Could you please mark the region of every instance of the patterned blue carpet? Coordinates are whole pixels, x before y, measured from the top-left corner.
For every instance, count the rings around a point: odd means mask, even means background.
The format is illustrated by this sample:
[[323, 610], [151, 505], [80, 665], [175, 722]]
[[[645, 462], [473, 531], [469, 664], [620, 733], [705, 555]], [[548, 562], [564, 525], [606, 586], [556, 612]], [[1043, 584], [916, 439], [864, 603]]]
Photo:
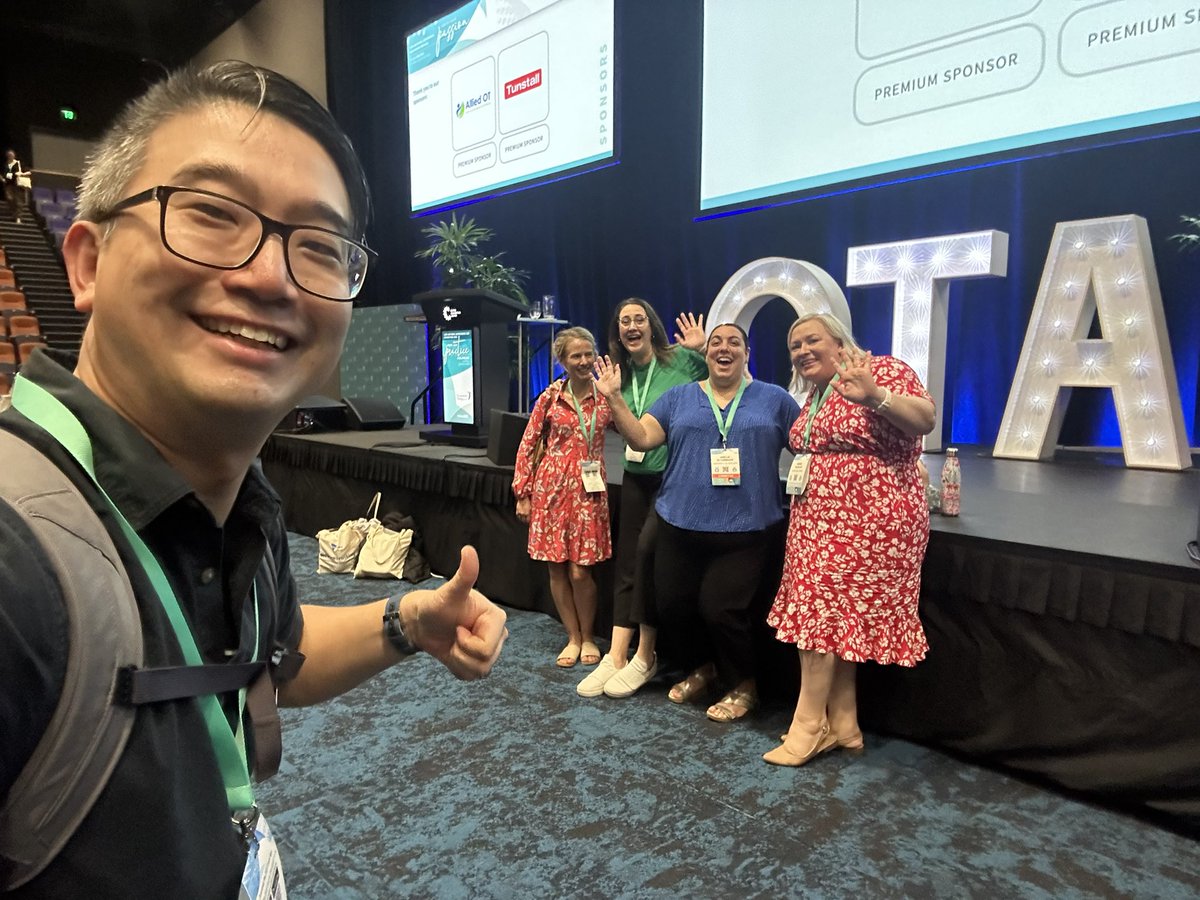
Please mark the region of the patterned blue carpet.
[[[789, 710], [768, 708], [735, 726], [708, 723], [701, 708], [667, 703], [664, 684], [653, 684], [629, 700], [582, 700], [573, 691], [586, 669], [558, 670], [552, 660], [564, 641], [559, 623], [537, 613], [510, 611], [510, 637], [500, 663], [487, 680], [465, 685], [423, 655], [414, 657], [338, 700], [310, 709], [284, 711], [284, 761], [279, 775], [258, 792], [280, 843], [292, 898], [600, 896], [608, 898], [745, 897], [983, 897], [987, 898], [1200, 897], [1200, 843], [1112, 811], [1100, 809], [913, 744], [867, 734], [868, 753], [858, 760], [832, 753], [799, 770], [768, 767], [759, 758], [787, 724]], [[315, 575], [315, 540], [294, 535], [292, 549], [303, 597], [344, 604], [378, 598], [403, 584]]]

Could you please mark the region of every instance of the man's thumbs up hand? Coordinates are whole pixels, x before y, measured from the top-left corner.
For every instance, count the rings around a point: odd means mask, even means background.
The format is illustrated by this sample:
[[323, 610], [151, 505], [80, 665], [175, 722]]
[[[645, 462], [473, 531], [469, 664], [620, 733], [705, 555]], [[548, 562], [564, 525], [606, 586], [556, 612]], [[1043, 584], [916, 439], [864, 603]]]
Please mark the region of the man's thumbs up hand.
[[[403, 599], [413, 601], [411, 608], [412, 618], [406, 621], [406, 632], [411, 635], [416, 645], [444, 664], [457, 677], [466, 681], [481, 678], [488, 674], [499, 655], [508, 633], [506, 626], [506, 613], [473, 588], [479, 573], [478, 555], [472, 546], [464, 546], [461, 551], [460, 564], [455, 574], [436, 590], [414, 592]], [[401, 614], [408, 612], [402, 600]]]

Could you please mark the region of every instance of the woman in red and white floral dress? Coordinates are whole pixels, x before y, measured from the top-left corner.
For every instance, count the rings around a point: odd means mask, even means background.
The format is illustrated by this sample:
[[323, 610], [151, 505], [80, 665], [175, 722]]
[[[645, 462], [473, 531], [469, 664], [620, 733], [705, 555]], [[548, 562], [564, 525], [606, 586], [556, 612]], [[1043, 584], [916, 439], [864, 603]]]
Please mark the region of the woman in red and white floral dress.
[[[605, 398], [596, 390], [592, 369], [595, 359], [595, 338], [585, 328], [573, 327], [558, 332], [552, 350], [567, 376], [551, 384], [536, 401], [517, 453], [513, 483], [517, 518], [529, 524], [528, 552], [531, 558], [548, 562], [551, 592], [559, 617], [567, 632], [568, 642], [555, 660], [560, 667], [571, 667], [581, 660], [586, 665], [597, 665], [602, 657], [593, 637], [598, 595], [591, 567], [613, 555], [603, 450], [611, 413]], [[534, 472], [533, 450], [544, 432], [546, 452]]]
[[[811, 388], [790, 434], [790, 448], [798, 454], [788, 481], [806, 482], [801, 494], [793, 496], [782, 582], [768, 620], [779, 640], [799, 647], [801, 675], [800, 695], [791, 725], [781, 745], [763, 756], [769, 764], [798, 766], [833, 748], [861, 754], [864, 745], [857, 721], [855, 684], [856, 664], [868, 660], [911, 667], [924, 658], [928, 645], [917, 613], [921, 568], [929, 534], [929, 517], [919, 465], [921, 437], [933, 430], [935, 404], [913, 370], [899, 359], [863, 352], [840, 321], [828, 313], [804, 316], [789, 331], [788, 344], [794, 366]], [[807, 452], [807, 480], [802, 476]]]

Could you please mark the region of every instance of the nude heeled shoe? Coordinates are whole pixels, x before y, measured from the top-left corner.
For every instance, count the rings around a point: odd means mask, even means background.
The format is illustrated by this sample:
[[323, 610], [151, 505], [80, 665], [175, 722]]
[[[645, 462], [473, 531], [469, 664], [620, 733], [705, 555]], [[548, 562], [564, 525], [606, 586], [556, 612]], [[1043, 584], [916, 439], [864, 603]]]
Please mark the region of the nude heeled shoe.
[[837, 737], [831, 733], [827, 721], [823, 721], [820, 728], [814, 738], [811, 746], [805, 753], [797, 753], [787, 747], [786, 741], [773, 750], [763, 754], [763, 758], [768, 764], [792, 767], [802, 766], [820, 754], [828, 751], [837, 745]]
[[[857, 731], [847, 737], [836, 736], [836, 744], [832, 749], [842, 750], [849, 755], [857, 757], [865, 754], [866, 750], [865, 744], [861, 731]], [[787, 737], [787, 733], [780, 734], [780, 741], [786, 741]], [[855, 740], [859, 743], [850, 743]]]

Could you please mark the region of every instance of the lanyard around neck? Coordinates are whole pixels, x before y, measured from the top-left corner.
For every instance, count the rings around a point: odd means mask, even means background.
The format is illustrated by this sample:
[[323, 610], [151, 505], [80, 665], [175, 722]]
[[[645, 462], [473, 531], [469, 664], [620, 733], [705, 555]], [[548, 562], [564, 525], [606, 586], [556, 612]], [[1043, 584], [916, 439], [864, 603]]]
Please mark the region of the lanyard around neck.
[[732, 403], [728, 406], [727, 415], [723, 418], [717, 405], [710, 380], [703, 382], [702, 387], [708, 398], [720, 435], [723, 449], [726, 444], [729, 431], [731, 430], [736, 412], [749, 381], [743, 377]]
[[633, 412], [636, 417], [640, 417], [645, 411], [645, 402], [649, 392], [649, 388], [654, 374], [657, 358], [653, 354], [645, 375], [645, 380], [639, 392], [639, 387], [636, 370], [631, 369], [631, 378], [633, 405]]
[[584, 436], [588, 456], [592, 451], [592, 442], [595, 432], [598, 405], [595, 401], [596, 390], [595, 383], [591, 385], [593, 404], [590, 426], [585, 425], [581, 403], [576, 397], [569, 381], [566, 390], [572, 401], [577, 413], [581, 430]]
[[[99, 483], [95, 473], [93, 448], [85, 429], [75, 416], [62, 402], [28, 378], [17, 376], [12, 391], [12, 405], [27, 418], [45, 430], [86, 472], [108, 505], [152, 586], [176, 636], [185, 661], [190, 666], [205, 665], [183, 611], [162, 566]], [[239, 694], [238, 723], [236, 733], [232, 730], [215, 695], [209, 694], [197, 697], [224, 783], [231, 812], [253, 808], [254, 803], [242, 733], [242, 711], [246, 697], [244, 688]], [[255, 588], [255, 658], [258, 652], [259, 634], [257, 593]]]
[[803, 437], [803, 448], [806, 453], [809, 446], [810, 434], [817, 414], [832, 391], [833, 385], [838, 379], [839, 375], [835, 374], [823, 391], [817, 391], [814, 387]]

